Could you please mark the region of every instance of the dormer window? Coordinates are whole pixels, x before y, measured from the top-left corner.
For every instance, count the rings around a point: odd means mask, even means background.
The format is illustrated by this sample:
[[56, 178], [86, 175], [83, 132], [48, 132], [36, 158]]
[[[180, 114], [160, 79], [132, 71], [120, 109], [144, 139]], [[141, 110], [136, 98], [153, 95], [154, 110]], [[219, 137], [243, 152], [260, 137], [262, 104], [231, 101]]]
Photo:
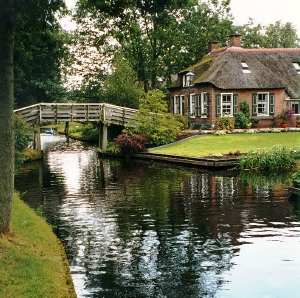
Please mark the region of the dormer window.
[[250, 72], [249, 67], [246, 62], [241, 62], [242, 69], [243, 73], [251, 73], [251, 70]]
[[194, 74], [190, 71], [184, 75], [183, 76], [183, 87], [185, 87], [192, 86], [193, 84], [193, 80]]
[[299, 75], [300, 73], [300, 68], [299, 63], [294, 62], [293, 65], [294, 67], [298, 73]]

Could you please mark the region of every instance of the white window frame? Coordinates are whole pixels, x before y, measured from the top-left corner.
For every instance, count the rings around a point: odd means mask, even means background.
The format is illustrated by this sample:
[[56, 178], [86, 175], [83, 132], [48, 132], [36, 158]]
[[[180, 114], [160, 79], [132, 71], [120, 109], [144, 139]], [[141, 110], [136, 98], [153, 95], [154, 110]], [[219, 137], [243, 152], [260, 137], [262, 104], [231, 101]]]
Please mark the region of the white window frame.
[[[224, 116], [233, 117], [233, 93], [221, 93], [221, 115]], [[228, 114], [227, 110], [225, 113], [224, 110], [226, 109], [222, 108], [227, 105], [228, 105], [229, 102], [230, 106], [230, 111]], [[223, 101], [223, 99], [226, 95], [226, 97], [230, 96], [230, 102], [226, 101], [227, 102]]]
[[196, 103], [197, 97], [196, 99], [196, 94], [192, 93], [194, 94], [190, 94], [189, 97], [189, 116], [190, 114], [191, 118], [195, 118], [195, 114], [196, 116], [195, 111]]
[[208, 114], [208, 93], [206, 92], [204, 92], [200, 94], [201, 98], [200, 96], [201, 104], [201, 118], [207, 118]]
[[[270, 99], [269, 92], [258, 92], [257, 95], [257, 116], [269, 116], [269, 107]], [[266, 110], [262, 110], [266, 112], [265, 113], [261, 112], [259, 112], [260, 108], [260, 104], [261, 105], [264, 103]], [[264, 100], [264, 101], [260, 99], [264, 94], [266, 96], [266, 100]]]
[[294, 108], [294, 105], [297, 104], [298, 106], [298, 114], [296, 110], [295, 113], [296, 115], [300, 115], [300, 100], [296, 99], [290, 99], [289, 102], [290, 108]]
[[184, 95], [180, 95], [179, 104], [179, 113], [180, 115], [184, 115]]

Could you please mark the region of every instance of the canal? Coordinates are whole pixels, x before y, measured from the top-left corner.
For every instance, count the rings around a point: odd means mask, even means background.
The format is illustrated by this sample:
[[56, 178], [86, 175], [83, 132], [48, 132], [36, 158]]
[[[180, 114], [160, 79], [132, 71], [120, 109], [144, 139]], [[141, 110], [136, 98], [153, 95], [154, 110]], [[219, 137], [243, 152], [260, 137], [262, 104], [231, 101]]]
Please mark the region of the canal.
[[298, 297], [300, 289], [300, 236], [299, 195], [290, 194], [288, 175], [270, 175], [266, 178], [235, 171], [210, 171], [198, 169], [179, 167], [144, 161], [98, 158], [95, 146], [74, 141], [67, 144], [64, 137], [42, 135], [42, 144], [45, 155], [45, 160], [26, 164], [15, 174], [15, 188], [22, 193], [22, 199], [33, 208], [43, 207], [44, 214], [65, 247], [78, 297], [166, 297], [170, 298], [197, 297]]

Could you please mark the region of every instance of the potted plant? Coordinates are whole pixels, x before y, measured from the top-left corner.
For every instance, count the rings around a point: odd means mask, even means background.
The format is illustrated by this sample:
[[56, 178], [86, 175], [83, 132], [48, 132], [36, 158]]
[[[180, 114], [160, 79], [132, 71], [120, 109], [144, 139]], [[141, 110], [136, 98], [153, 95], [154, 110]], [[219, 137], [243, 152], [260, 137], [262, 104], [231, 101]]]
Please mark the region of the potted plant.
[[284, 110], [284, 108], [281, 113], [278, 114], [276, 118], [282, 120], [281, 125], [281, 127], [285, 128], [287, 126], [287, 122], [288, 120], [292, 120], [294, 116], [295, 111], [291, 107], [291, 109]]
[[300, 127], [300, 115], [297, 115], [296, 118], [296, 127]]
[[254, 125], [254, 127], [258, 127], [257, 126], [260, 120], [259, 118], [253, 118], [252, 121]]

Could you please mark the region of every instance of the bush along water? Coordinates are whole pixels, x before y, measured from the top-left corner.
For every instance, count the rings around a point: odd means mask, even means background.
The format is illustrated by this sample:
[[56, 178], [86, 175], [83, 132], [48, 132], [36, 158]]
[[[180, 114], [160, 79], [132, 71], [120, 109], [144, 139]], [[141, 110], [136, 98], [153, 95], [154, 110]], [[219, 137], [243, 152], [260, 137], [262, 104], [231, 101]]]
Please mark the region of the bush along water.
[[287, 148], [282, 145], [276, 145], [268, 149], [251, 149], [247, 154], [240, 157], [239, 160], [239, 164], [241, 169], [268, 171], [281, 170], [287, 170], [292, 168], [300, 158], [300, 152], [298, 147], [292, 148]]

